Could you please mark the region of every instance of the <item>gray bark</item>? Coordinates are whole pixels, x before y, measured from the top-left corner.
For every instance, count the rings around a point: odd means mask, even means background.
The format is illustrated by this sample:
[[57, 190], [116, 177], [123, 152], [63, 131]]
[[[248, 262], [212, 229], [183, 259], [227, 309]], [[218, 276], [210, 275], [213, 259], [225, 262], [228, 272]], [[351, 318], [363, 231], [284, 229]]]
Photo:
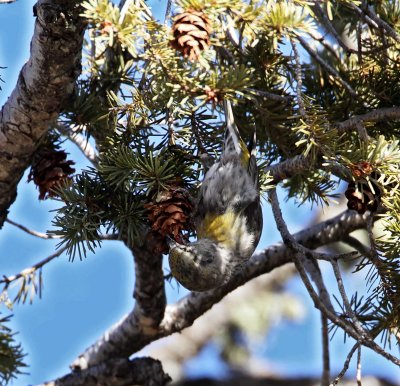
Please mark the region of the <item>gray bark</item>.
[[81, 70], [81, 57], [84, 28], [83, 20], [79, 15], [82, 11], [77, 0], [39, 0], [33, 9], [36, 20], [34, 33], [31, 43], [31, 53], [28, 61], [21, 70], [16, 86], [0, 113], [0, 229], [3, 225], [10, 206], [14, 201], [17, 195], [17, 185], [21, 179], [25, 170], [30, 164], [33, 155], [39, 144], [41, 139], [58, 116], [74, 88], [75, 81]]

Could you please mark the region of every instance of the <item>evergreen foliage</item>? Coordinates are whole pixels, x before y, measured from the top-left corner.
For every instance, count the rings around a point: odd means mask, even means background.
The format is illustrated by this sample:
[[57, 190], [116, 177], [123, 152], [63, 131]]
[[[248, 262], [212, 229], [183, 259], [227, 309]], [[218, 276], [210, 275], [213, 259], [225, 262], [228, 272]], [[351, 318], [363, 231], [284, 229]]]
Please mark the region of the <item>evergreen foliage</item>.
[[[172, 20], [167, 13], [165, 23], [155, 20], [149, 7], [142, 1], [128, 1], [120, 8], [109, 0], [87, 0], [83, 4], [88, 26], [82, 75], [67, 108], [57, 122], [72, 127], [96, 144], [99, 154], [96, 165], [75, 176], [72, 184], [57, 191], [63, 202], [55, 217], [52, 233], [63, 237], [61, 244], [66, 246], [72, 260], [77, 255], [81, 258], [101, 244], [104, 234], [115, 234], [129, 245], [140, 240], [149, 226], [146, 205], [153, 202], [159, 193], [178, 186], [195, 196], [207, 164], [220, 153], [224, 132], [221, 100], [232, 100], [239, 130], [246, 141], [256, 129], [262, 191], [271, 187], [270, 166], [302, 155], [309, 165], [282, 182], [288, 198], [321, 206], [327, 205], [332, 196], [337, 196], [338, 183], [343, 180], [360, 188], [367, 185], [381, 205], [378, 211], [384, 227], [384, 234], [371, 243], [371, 253], [356, 260], [356, 270], [364, 271], [368, 282], [364, 296], [355, 293], [351, 301], [354, 313], [373, 337], [382, 336], [386, 343], [398, 333], [400, 316], [400, 149], [398, 137], [400, 133], [400, 2], [396, 0], [368, 1], [339, 0], [335, 1], [265, 0], [257, 2], [242, 0], [177, 0], [171, 4], [174, 15], [191, 10], [203, 12], [211, 26], [210, 47], [201, 51], [197, 60], [189, 60], [173, 47]], [[351, 321], [342, 304], [342, 318]], [[368, 10], [379, 16], [376, 21]], [[397, 108], [394, 114], [387, 109]]]
[[26, 366], [24, 360], [25, 355], [22, 350], [21, 346], [15, 342], [14, 338], [14, 334], [6, 324], [10, 320], [10, 316], [5, 317], [1, 317], [0, 320], [0, 384], [7, 384], [8, 382], [22, 373], [21, 369]]

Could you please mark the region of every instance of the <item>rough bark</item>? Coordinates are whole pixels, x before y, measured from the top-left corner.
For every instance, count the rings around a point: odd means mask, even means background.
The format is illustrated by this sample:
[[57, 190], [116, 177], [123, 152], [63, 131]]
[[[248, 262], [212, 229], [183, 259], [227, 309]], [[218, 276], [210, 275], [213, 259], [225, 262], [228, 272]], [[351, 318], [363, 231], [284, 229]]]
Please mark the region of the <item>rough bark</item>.
[[[188, 380], [173, 384], [172, 386], [320, 386], [320, 380], [313, 378], [284, 378], [262, 377], [238, 376], [238, 377], [220, 380], [222, 379], [201, 378], [193, 380]], [[381, 378], [365, 377], [362, 381], [362, 386], [396, 386], [396, 384]], [[357, 384], [354, 380], [345, 380], [340, 382], [340, 386], [353, 386]]]
[[126, 359], [115, 359], [109, 360], [91, 368], [77, 373], [71, 373], [57, 380], [43, 384], [42, 386], [124, 386], [131, 385], [154, 386], [164, 386], [172, 379], [164, 372], [160, 361], [147, 357], [145, 358], [137, 358], [132, 360]]
[[17, 193], [17, 185], [29, 165], [40, 140], [47, 131], [50, 125], [57, 117], [74, 88], [74, 83], [81, 70], [81, 56], [84, 28], [84, 23], [80, 16], [81, 10], [78, 0], [39, 0], [33, 9], [36, 20], [34, 33], [31, 43], [31, 53], [28, 61], [21, 70], [16, 87], [0, 112], [0, 228], [4, 223], [10, 206], [15, 200]]

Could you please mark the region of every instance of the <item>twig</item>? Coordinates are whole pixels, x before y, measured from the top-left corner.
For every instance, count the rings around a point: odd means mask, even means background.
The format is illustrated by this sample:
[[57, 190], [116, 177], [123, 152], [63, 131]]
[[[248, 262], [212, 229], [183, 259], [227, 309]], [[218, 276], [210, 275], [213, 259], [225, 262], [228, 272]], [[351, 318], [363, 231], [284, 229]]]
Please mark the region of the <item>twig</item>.
[[295, 61], [295, 67], [296, 87], [297, 103], [298, 103], [300, 115], [301, 115], [304, 120], [307, 116], [306, 111], [302, 95], [302, 90], [301, 92], [302, 84], [302, 71], [300, 57], [297, 48], [296, 43], [292, 40], [294, 39], [290, 39], [291, 45], [293, 50]]
[[[123, 346], [122, 352], [132, 354], [141, 349], [149, 343], [153, 341], [179, 331], [191, 325], [197, 318], [203, 314], [226, 295], [241, 285], [258, 276], [271, 271], [278, 267], [291, 262], [293, 253], [284, 243], [279, 243], [261, 251], [256, 252], [241, 271], [230, 280], [227, 284], [212, 291], [201, 293], [192, 293], [175, 303], [166, 307], [165, 314], [156, 335], [150, 334], [139, 325], [135, 314], [135, 310], [125, 316], [117, 323], [109, 329], [83, 353], [73, 362], [72, 367], [77, 369], [89, 367], [102, 361], [110, 350], [117, 350], [116, 342], [122, 342]], [[353, 211], [347, 211], [331, 219], [308, 228], [294, 235], [294, 239], [299, 243], [309, 248], [315, 248], [338, 241], [346, 235], [357, 229], [364, 228], [366, 215], [362, 216]]]
[[[11, 276], [7, 277], [3, 275], [3, 279], [0, 280], [0, 284], [4, 284], [8, 287], [9, 284], [14, 281], [43, 267], [43, 266], [62, 254], [62, 253], [68, 249], [68, 246], [64, 245], [64, 246], [55, 252], [44, 259], [35, 264], [30, 267], [26, 268], [18, 274]], [[104, 240], [119, 240], [118, 234], [110, 234], [108, 235], [100, 235], [99, 239]], [[51, 237], [59, 239], [63, 237]], [[5, 220], [12, 223], [11, 220]], [[55, 234], [51, 236], [56, 236]]]
[[357, 358], [357, 369], [356, 374], [357, 386], [362, 386], [361, 377], [361, 346], [358, 347]]
[[31, 235], [35, 236], [39, 238], [46, 239], [59, 239], [64, 237], [60, 235], [41, 233], [43, 232], [38, 232], [34, 230], [32, 230], [24, 226], [13, 221], [8, 218], [4, 221], [14, 226]]
[[308, 292], [314, 302], [315, 307], [325, 314], [333, 323], [338, 325], [352, 337], [359, 337], [353, 327], [347, 324], [328, 308], [315, 291], [311, 283], [303, 266], [301, 257], [303, 254], [308, 252], [303, 249], [304, 247], [298, 243], [290, 233], [284, 221], [275, 189], [272, 189], [268, 192], [275, 221], [278, 229], [284, 242], [293, 253], [293, 261]]
[[355, 90], [351, 87], [349, 83], [344, 80], [337, 71], [324, 60], [308, 43], [301, 35], [296, 34], [296, 36], [299, 41], [306, 51], [330, 74], [353, 96], [356, 97], [358, 96]]
[[313, 9], [316, 11], [317, 16], [319, 16], [322, 20], [322, 22], [324, 26], [327, 30], [335, 39], [338, 43], [340, 47], [342, 47], [344, 51], [348, 54], [358, 53], [357, 52], [357, 51], [349, 47], [345, 44], [336, 30], [329, 19], [324, 11], [317, 2], [315, 5]]
[[332, 46], [326, 39], [324, 39], [326, 38], [317, 31], [311, 30], [307, 32], [309, 36], [319, 43], [327, 50], [338, 60], [340, 60], [340, 58], [338, 54], [338, 50], [333, 47]]
[[366, 21], [369, 26], [375, 29], [377, 29], [379, 28], [378, 24], [363, 12], [358, 6], [353, 3], [350, 2], [346, 4], [348, 5], [360, 16]]
[[331, 263], [340, 294], [347, 314], [351, 319], [353, 323], [354, 327], [360, 335], [364, 338], [368, 337], [368, 339], [372, 339], [368, 335], [367, 331], [363, 328], [360, 322], [356, 316], [352, 308], [347, 296], [343, 283], [343, 281], [338, 264], [336, 259], [331, 259]]
[[171, 16], [172, 0], [167, 0], [167, 5], [164, 18], [164, 24], [167, 24]]
[[248, 88], [249, 91], [254, 94], [270, 100], [280, 102], [289, 103], [293, 100], [292, 96], [288, 95], [289, 96], [284, 96], [277, 94], [272, 93], [267, 91], [259, 90], [251, 88]]
[[0, 280], [0, 284], [4, 284], [5, 285], [4, 289], [6, 290], [12, 282], [13, 282], [29, 274], [34, 272], [43, 267], [43, 266], [62, 254], [67, 248], [67, 246], [64, 246], [57, 251], [44, 259], [30, 267], [25, 269], [17, 274], [12, 276], [3, 276], [3, 280]]
[[310, 162], [307, 157], [302, 155], [298, 155], [294, 157], [281, 162], [277, 164], [272, 165], [265, 168], [265, 172], [267, 173], [269, 172], [273, 178], [273, 183], [275, 184], [283, 180], [291, 177], [298, 174], [306, 171], [309, 167]]
[[358, 341], [352, 348], [347, 356], [342, 369], [339, 374], [338, 374], [334, 380], [330, 385], [331, 386], [336, 386], [346, 373], [349, 367], [350, 362], [355, 351], [360, 347], [360, 343]]
[[321, 380], [321, 386], [329, 386], [330, 380], [330, 363], [329, 340], [329, 335], [328, 320], [326, 316], [321, 312], [321, 319], [322, 329], [321, 327], [322, 335], [323, 360], [323, 370]]

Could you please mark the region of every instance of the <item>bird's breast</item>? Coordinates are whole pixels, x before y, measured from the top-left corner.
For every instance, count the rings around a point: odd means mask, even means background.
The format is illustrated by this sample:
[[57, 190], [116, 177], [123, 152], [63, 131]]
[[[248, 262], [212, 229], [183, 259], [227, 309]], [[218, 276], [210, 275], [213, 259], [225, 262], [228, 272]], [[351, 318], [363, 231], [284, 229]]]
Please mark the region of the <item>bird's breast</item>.
[[206, 238], [217, 242], [241, 255], [245, 255], [252, 254], [254, 247], [254, 235], [250, 234], [244, 214], [236, 213], [232, 210], [229, 210], [222, 214], [217, 214], [207, 213], [205, 217], [197, 223], [197, 233], [198, 239]]

